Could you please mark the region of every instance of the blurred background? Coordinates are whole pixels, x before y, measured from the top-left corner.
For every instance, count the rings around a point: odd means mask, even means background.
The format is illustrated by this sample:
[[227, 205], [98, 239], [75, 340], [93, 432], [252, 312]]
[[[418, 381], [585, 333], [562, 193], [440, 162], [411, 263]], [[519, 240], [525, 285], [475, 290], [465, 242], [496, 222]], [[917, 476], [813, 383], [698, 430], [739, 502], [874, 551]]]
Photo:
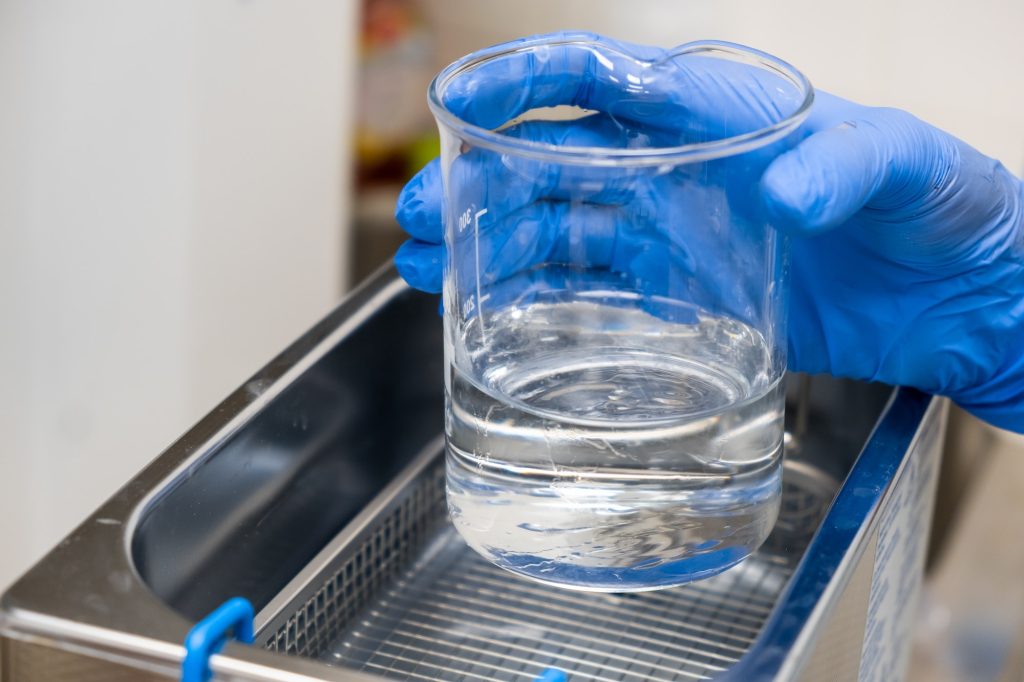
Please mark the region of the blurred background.
[[[264, 0], [0, 0], [0, 506], [0, 586], [5, 585], [243, 380], [338, 302], [346, 290], [388, 259], [401, 238], [391, 214], [401, 184], [437, 151], [436, 133], [425, 104], [426, 84], [442, 66], [468, 51], [523, 35], [570, 28], [598, 31], [625, 40], [669, 46], [706, 37], [745, 43], [782, 57], [803, 70], [817, 87], [866, 103], [906, 108], [1024, 174], [1024, 57], [1019, 46], [1024, 6], [1019, 0], [866, 0], [851, 5], [798, 0], [765, 3], [748, 0], [520, 0], [508, 2], [461, 0], [308, 0], [299, 4]], [[1000, 662], [987, 679], [998, 679], [1024, 635], [1024, 557], [1017, 538], [1024, 520], [1024, 446], [959, 414], [954, 420], [935, 529], [931, 573], [915, 667], [922, 679], [957, 679], [958, 656]], [[955, 623], [982, 620], [984, 635], [959, 641]], [[979, 553], [1004, 582], [978, 580]]]

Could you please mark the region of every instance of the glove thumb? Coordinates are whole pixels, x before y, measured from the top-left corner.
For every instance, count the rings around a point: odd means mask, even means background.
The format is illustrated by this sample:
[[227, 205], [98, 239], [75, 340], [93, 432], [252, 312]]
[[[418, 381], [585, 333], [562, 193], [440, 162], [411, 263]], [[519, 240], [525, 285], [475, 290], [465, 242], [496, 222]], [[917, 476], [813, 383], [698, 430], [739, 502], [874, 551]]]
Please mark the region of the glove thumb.
[[877, 130], [870, 124], [848, 122], [813, 135], [792, 150], [782, 155], [771, 164], [762, 177], [761, 186], [764, 203], [774, 224], [783, 230], [800, 235], [813, 235], [836, 227], [848, 220], [875, 196], [884, 184], [887, 164]]
[[866, 206], [887, 212], [887, 222], [897, 222], [914, 217], [937, 189], [944, 186], [957, 166], [959, 157], [955, 140], [901, 110], [862, 108], [862, 118], [850, 119], [812, 135], [795, 148], [775, 160], [762, 177], [763, 199], [770, 215], [779, 228], [804, 235], [815, 234], [841, 225]]

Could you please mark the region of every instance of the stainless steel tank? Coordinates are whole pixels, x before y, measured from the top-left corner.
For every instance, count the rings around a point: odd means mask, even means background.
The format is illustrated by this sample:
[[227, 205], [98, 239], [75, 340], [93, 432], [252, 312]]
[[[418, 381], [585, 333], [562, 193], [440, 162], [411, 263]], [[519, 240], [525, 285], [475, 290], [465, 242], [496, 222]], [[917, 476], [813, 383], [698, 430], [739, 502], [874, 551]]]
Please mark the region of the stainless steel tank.
[[0, 603], [0, 681], [172, 680], [179, 676], [185, 635], [195, 622], [230, 596], [244, 596], [257, 607], [255, 646], [230, 644], [210, 661], [216, 680], [528, 680], [554, 666], [573, 680], [894, 680], [906, 667], [912, 610], [921, 576], [947, 403], [915, 391], [824, 378], [791, 378], [783, 508], [775, 532], [755, 556], [717, 578], [669, 590], [627, 596], [566, 592], [525, 581], [487, 565], [457, 539], [446, 518], [442, 474], [442, 342], [436, 300], [408, 289], [390, 269], [378, 274], [230, 396], [128, 483], [4, 594]]

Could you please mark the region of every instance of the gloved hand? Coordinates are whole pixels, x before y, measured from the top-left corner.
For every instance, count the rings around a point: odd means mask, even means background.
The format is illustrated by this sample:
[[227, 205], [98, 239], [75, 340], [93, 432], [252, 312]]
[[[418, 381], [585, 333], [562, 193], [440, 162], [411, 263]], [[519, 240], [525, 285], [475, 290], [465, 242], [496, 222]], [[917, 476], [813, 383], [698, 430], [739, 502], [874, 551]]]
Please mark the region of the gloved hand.
[[[775, 159], [759, 179], [749, 179], [760, 190], [749, 194], [750, 211], [766, 211], [775, 226], [792, 235], [789, 361], [790, 369], [910, 386], [949, 397], [974, 414], [1000, 427], [1024, 431], [1024, 188], [1005, 168], [958, 140], [899, 110], [866, 107], [819, 92], [798, 146]], [[544, 63], [523, 58], [505, 60], [445, 102], [455, 114], [481, 126], [495, 127], [530, 108], [571, 103], [601, 111], [624, 94], [617, 83], [604, 77], [597, 61], [554, 51]], [[683, 102], [689, 115], [705, 124], [724, 119], [762, 125], [772, 122], [772, 112], [763, 108], [765, 88], [742, 71], [705, 73], [681, 69], [661, 71], [655, 86], [669, 100]], [[400, 198], [395, 217], [413, 238], [396, 253], [395, 265], [413, 287], [439, 292], [443, 259], [440, 172], [435, 161], [409, 182]], [[511, 197], [509, 219], [495, 229], [491, 258], [510, 272], [558, 253], [572, 239], [573, 225], [559, 224], [558, 215], [514, 207], [530, 206], [526, 197]], [[586, 231], [587, 251], [595, 261], [656, 281], [645, 263], [616, 237], [624, 233], [611, 210], [600, 214], [605, 227]], [[654, 208], [649, 228], [670, 255], [655, 262], [658, 268], [692, 268], [685, 245], [676, 243], [665, 226], [679, 202], [668, 182], [644, 186]], [[572, 126], [520, 126], [513, 134], [557, 142], [596, 139], [595, 145], [614, 144], [597, 120]], [[658, 49], [615, 45], [643, 60], [659, 60]], [[635, 112], [645, 125], [657, 124], [658, 111]], [[530, 239], [507, 239], [525, 229]], [[680, 124], [675, 120], [663, 122], [668, 130]], [[616, 111], [616, 118], [629, 118], [630, 112]]]

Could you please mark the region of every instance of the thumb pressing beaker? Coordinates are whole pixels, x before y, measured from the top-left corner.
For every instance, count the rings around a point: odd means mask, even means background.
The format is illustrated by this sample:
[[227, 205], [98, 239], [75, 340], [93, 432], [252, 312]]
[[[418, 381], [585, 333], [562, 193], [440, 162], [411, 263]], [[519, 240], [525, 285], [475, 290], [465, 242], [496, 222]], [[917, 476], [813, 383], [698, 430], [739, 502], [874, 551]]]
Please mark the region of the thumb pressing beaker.
[[747, 48], [718, 42], [691, 43], [669, 51], [625, 45], [588, 34], [561, 34], [513, 42], [470, 55], [447, 67], [432, 83], [428, 99], [441, 131], [444, 180], [447, 490], [453, 524], [473, 548], [502, 568], [548, 583], [585, 590], [632, 591], [665, 587], [716, 574], [744, 559], [766, 539], [778, 512], [782, 462], [785, 350], [785, 241], [766, 221], [757, 186], [769, 161], [791, 148], [812, 101], [812, 87], [800, 73], [776, 58]]

